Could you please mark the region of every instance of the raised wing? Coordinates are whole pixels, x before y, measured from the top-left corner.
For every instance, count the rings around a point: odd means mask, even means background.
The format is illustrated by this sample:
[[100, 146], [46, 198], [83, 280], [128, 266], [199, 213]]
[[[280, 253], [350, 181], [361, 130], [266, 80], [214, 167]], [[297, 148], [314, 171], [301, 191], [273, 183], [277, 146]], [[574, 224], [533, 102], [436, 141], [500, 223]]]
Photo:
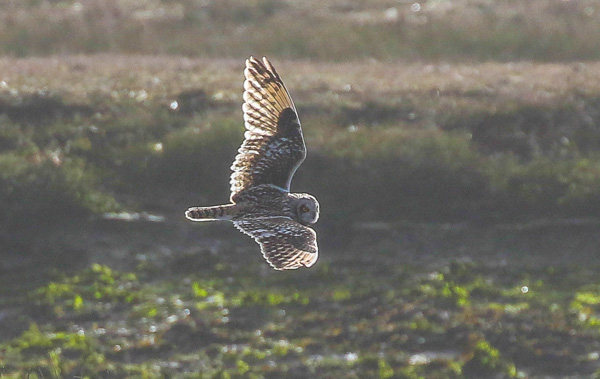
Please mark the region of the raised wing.
[[262, 254], [270, 265], [277, 270], [281, 270], [296, 269], [303, 266], [308, 267], [312, 266], [318, 259], [318, 250], [316, 238], [316, 233], [313, 229], [285, 217], [275, 217], [273, 218], [263, 218], [239, 221], [233, 221], [234, 225], [242, 232], [254, 238], [256, 242], [260, 245]]
[[261, 184], [272, 184], [289, 191], [292, 177], [298, 167], [306, 157], [306, 149], [299, 120], [293, 103], [284, 85], [276, 71], [266, 58], [261, 62], [251, 56], [246, 62], [245, 74], [243, 111], [246, 131], [244, 135], [245, 139], [240, 148], [231, 168], [233, 171], [230, 182], [231, 194], [230, 198], [233, 203], [237, 194], [247, 188]]

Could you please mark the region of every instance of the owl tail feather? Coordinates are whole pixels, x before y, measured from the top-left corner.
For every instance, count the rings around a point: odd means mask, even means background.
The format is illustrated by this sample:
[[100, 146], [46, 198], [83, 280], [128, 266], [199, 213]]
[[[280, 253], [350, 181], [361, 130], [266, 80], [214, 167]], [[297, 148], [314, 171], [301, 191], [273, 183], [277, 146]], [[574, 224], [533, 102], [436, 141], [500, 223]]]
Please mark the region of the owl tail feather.
[[239, 212], [235, 204], [228, 204], [226, 205], [222, 205], [206, 207], [193, 207], [188, 209], [185, 213], [186, 218], [192, 221], [204, 221], [227, 220], [231, 220]]

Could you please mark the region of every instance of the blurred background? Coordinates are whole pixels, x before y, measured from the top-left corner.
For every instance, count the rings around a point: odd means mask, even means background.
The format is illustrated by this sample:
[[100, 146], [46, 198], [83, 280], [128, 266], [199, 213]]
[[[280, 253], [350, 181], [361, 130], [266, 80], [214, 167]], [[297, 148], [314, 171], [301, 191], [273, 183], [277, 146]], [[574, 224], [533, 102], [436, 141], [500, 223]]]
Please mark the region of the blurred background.
[[[597, 377], [600, 373], [600, 289], [598, 257], [600, 194], [600, 4], [595, 0], [374, 0], [362, 1], [206, 0], [4, 1], [0, 5], [0, 377], [12, 377], [351, 378]], [[309, 155], [294, 177], [292, 191], [315, 194], [321, 204], [321, 218], [316, 226], [321, 256], [313, 268], [283, 273], [273, 271], [261, 258], [258, 246], [227, 223], [191, 224], [182, 215], [188, 206], [220, 204], [228, 200], [229, 167], [244, 136], [241, 111], [244, 60], [249, 56], [268, 56], [289, 88], [302, 122]]]

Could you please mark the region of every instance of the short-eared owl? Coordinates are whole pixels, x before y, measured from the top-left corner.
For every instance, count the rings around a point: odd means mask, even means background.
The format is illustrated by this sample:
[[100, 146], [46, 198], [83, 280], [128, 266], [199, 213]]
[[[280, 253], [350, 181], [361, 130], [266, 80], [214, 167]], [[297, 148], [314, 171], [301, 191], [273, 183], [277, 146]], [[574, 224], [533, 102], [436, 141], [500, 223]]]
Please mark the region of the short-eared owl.
[[207, 207], [191, 207], [184, 213], [189, 220], [196, 221], [229, 220], [242, 232], [252, 237], [260, 246], [263, 255], [270, 265], [278, 270], [312, 266], [319, 257], [315, 231], [306, 225], [315, 223], [319, 216], [319, 203], [312, 195], [301, 193], [290, 193], [290, 183], [295, 172], [306, 156], [306, 149], [300, 124], [294, 104], [281, 79], [269, 61], [265, 58], [261, 61], [251, 57], [246, 61], [244, 89], [242, 109], [245, 123], [245, 137], [232, 166], [230, 204]]

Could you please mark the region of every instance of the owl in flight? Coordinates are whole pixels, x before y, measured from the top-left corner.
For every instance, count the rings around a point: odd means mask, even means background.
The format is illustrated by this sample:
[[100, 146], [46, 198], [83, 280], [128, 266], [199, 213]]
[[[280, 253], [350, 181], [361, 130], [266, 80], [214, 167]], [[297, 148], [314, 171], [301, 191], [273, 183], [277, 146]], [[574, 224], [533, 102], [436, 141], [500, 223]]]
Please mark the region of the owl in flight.
[[229, 220], [242, 232], [253, 238], [260, 246], [261, 252], [269, 264], [277, 270], [296, 269], [303, 266], [311, 267], [319, 257], [315, 231], [307, 225], [317, 222], [319, 216], [319, 204], [314, 196], [303, 193], [290, 193], [290, 183], [296, 170], [306, 157], [306, 149], [300, 124], [294, 104], [281, 79], [269, 61], [263, 57], [262, 62], [250, 56], [246, 61], [243, 103], [242, 107], [245, 125], [244, 140], [233, 163], [230, 184], [231, 195], [229, 204], [206, 207], [191, 207], [184, 213], [189, 220], [197, 221]]

